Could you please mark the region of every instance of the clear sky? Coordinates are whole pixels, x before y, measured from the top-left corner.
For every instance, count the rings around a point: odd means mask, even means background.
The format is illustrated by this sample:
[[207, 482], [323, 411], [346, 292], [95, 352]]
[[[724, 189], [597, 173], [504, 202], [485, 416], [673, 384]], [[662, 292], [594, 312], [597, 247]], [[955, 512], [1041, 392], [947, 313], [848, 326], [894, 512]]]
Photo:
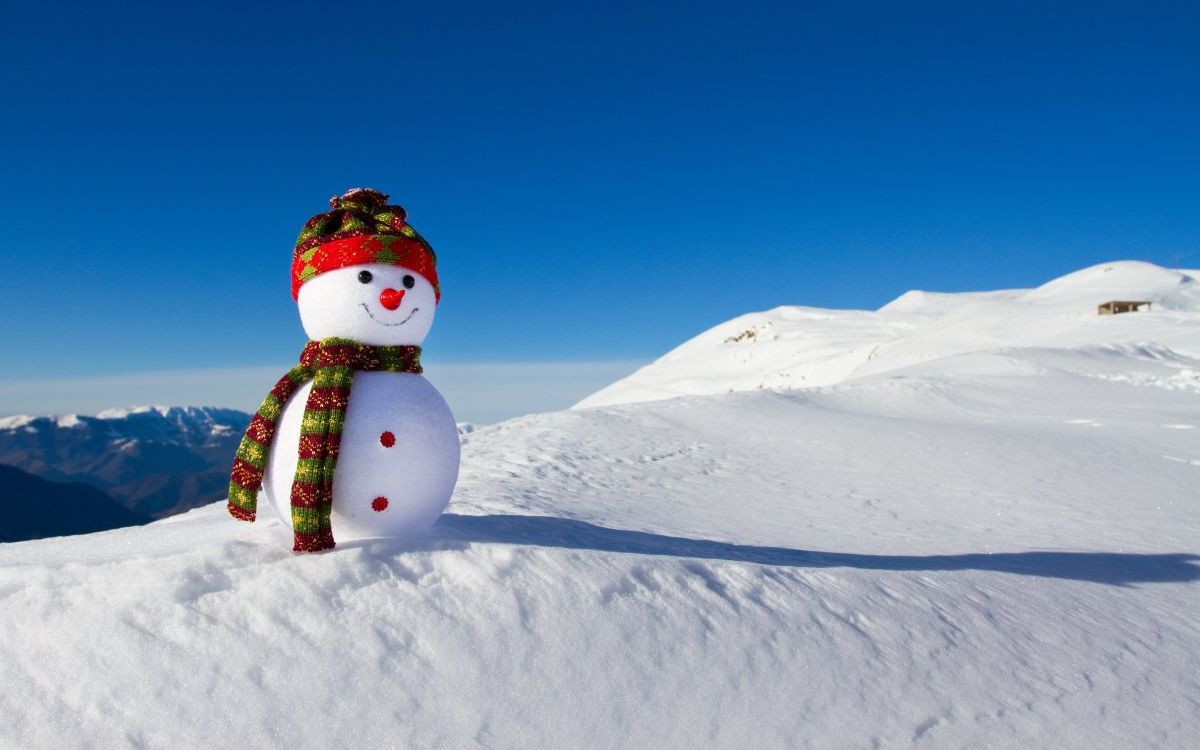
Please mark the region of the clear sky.
[[[575, 368], [594, 363], [595, 379], [659, 355], [697, 332], [740, 313], [783, 304], [875, 308], [912, 287], [946, 291], [1031, 286], [1085, 265], [1121, 258], [1200, 264], [1200, 16], [1195, 3], [701, 3], [340, 3], [233, 4], [37, 2], [0, 6], [0, 221], [0, 343], [4, 350], [0, 412], [85, 409], [64, 390], [58, 401], [35, 386], [49, 378], [144, 381], [146, 372], [287, 366], [305, 340], [288, 289], [291, 249], [302, 222], [349, 186], [371, 186], [389, 193], [437, 250], [444, 295], [425, 356], [485, 379], [503, 377], [488, 364], [559, 363], [582, 396], [595, 385]], [[571, 398], [561, 395], [520, 408], [554, 407]], [[133, 386], [124, 403], [144, 402]]]

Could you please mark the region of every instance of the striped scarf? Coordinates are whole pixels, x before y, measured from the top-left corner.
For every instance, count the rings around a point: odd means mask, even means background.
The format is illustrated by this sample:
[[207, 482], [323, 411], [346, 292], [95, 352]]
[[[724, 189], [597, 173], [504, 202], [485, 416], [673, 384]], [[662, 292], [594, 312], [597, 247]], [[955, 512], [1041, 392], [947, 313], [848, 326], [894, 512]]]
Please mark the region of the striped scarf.
[[290, 493], [291, 511], [295, 552], [318, 551], [335, 547], [331, 526], [332, 489], [344, 420], [354, 374], [358, 371], [421, 373], [420, 356], [421, 348], [417, 346], [373, 346], [338, 337], [307, 342], [300, 358], [300, 363], [281, 378], [266, 397], [251, 421], [239, 446], [233, 464], [229, 489], [228, 510], [233, 517], [247, 521], [255, 521], [258, 490], [261, 486], [279, 416], [290, 396], [311, 378], [313, 385], [306, 402], [302, 420], [298, 462]]

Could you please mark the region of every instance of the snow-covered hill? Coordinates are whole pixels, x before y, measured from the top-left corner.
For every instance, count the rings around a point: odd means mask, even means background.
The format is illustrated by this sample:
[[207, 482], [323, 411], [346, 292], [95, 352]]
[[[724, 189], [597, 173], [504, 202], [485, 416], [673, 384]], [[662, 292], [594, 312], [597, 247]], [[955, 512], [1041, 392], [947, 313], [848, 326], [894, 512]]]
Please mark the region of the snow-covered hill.
[[[966, 353], [1035, 347], [1143, 357], [1177, 363], [1179, 372], [1161, 371], [1181, 385], [1200, 389], [1200, 373], [1196, 369], [1200, 345], [1200, 271], [1169, 270], [1145, 262], [1126, 261], [1103, 264], [1072, 273], [1031, 290], [946, 294], [910, 291], [877, 311], [835, 310], [788, 306], [740, 316], [698, 335], [647, 366], [579, 402], [578, 408], [674, 397], [760, 389], [783, 389], [830, 385]], [[1151, 311], [1113, 316], [1098, 316], [1097, 305], [1115, 299], [1152, 301]]]
[[[146, 526], [79, 537], [0, 545], [0, 747], [126, 747], [765, 748], [786, 747], [1191, 748], [1200, 732], [1200, 397], [1194, 386], [1195, 314], [1186, 307], [1103, 320], [1128, 337], [1063, 345], [1074, 319], [1062, 316], [1059, 295], [1037, 327], [1062, 327], [1058, 337], [923, 357], [914, 343], [908, 364], [814, 388], [723, 393], [527, 416], [464, 433], [463, 474], [450, 509], [427, 538], [341, 545], [329, 554], [295, 556], [282, 523], [236, 524], [216, 505]], [[960, 326], [984, 331], [1018, 307], [980, 295], [977, 321], [961, 313]]]

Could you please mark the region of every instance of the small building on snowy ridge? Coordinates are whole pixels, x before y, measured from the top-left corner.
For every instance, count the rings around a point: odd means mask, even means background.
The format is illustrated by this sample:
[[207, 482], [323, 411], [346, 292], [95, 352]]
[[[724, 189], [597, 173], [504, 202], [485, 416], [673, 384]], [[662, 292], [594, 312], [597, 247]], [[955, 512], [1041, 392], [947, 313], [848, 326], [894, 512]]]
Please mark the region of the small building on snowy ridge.
[[1151, 301], [1136, 301], [1114, 300], [1099, 305], [1098, 310], [1098, 315], [1111, 315], [1130, 312], [1137, 312], [1143, 305], [1149, 310], [1151, 306]]

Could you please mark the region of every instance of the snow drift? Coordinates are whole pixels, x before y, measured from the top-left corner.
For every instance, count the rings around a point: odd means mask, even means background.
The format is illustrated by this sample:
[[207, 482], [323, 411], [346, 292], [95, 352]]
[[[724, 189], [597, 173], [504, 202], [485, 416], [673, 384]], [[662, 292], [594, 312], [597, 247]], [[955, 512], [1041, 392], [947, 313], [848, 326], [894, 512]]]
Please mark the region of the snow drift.
[[[0, 545], [0, 713], [0, 746], [27, 747], [813, 747], [1191, 747], [1200, 729], [1200, 502], [1200, 397], [1196, 385], [1197, 314], [1186, 280], [1165, 310], [1105, 319], [1107, 337], [1065, 306], [1070, 294], [1091, 305], [1092, 293], [1060, 289], [909, 299], [906, 312], [850, 313], [789, 308], [739, 321], [684, 346], [714, 352], [702, 377], [664, 389], [748, 390], [527, 416], [463, 434], [463, 474], [449, 511], [427, 537], [344, 544], [326, 555], [293, 556], [283, 523], [236, 524], [216, 505], [147, 526], [85, 536]], [[767, 320], [775, 333], [746, 350], [800, 374], [843, 372], [831, 386], [763, 391], [724, 357], [724, 340]], [[858, 350], [859, 365], [835, 362]]]

